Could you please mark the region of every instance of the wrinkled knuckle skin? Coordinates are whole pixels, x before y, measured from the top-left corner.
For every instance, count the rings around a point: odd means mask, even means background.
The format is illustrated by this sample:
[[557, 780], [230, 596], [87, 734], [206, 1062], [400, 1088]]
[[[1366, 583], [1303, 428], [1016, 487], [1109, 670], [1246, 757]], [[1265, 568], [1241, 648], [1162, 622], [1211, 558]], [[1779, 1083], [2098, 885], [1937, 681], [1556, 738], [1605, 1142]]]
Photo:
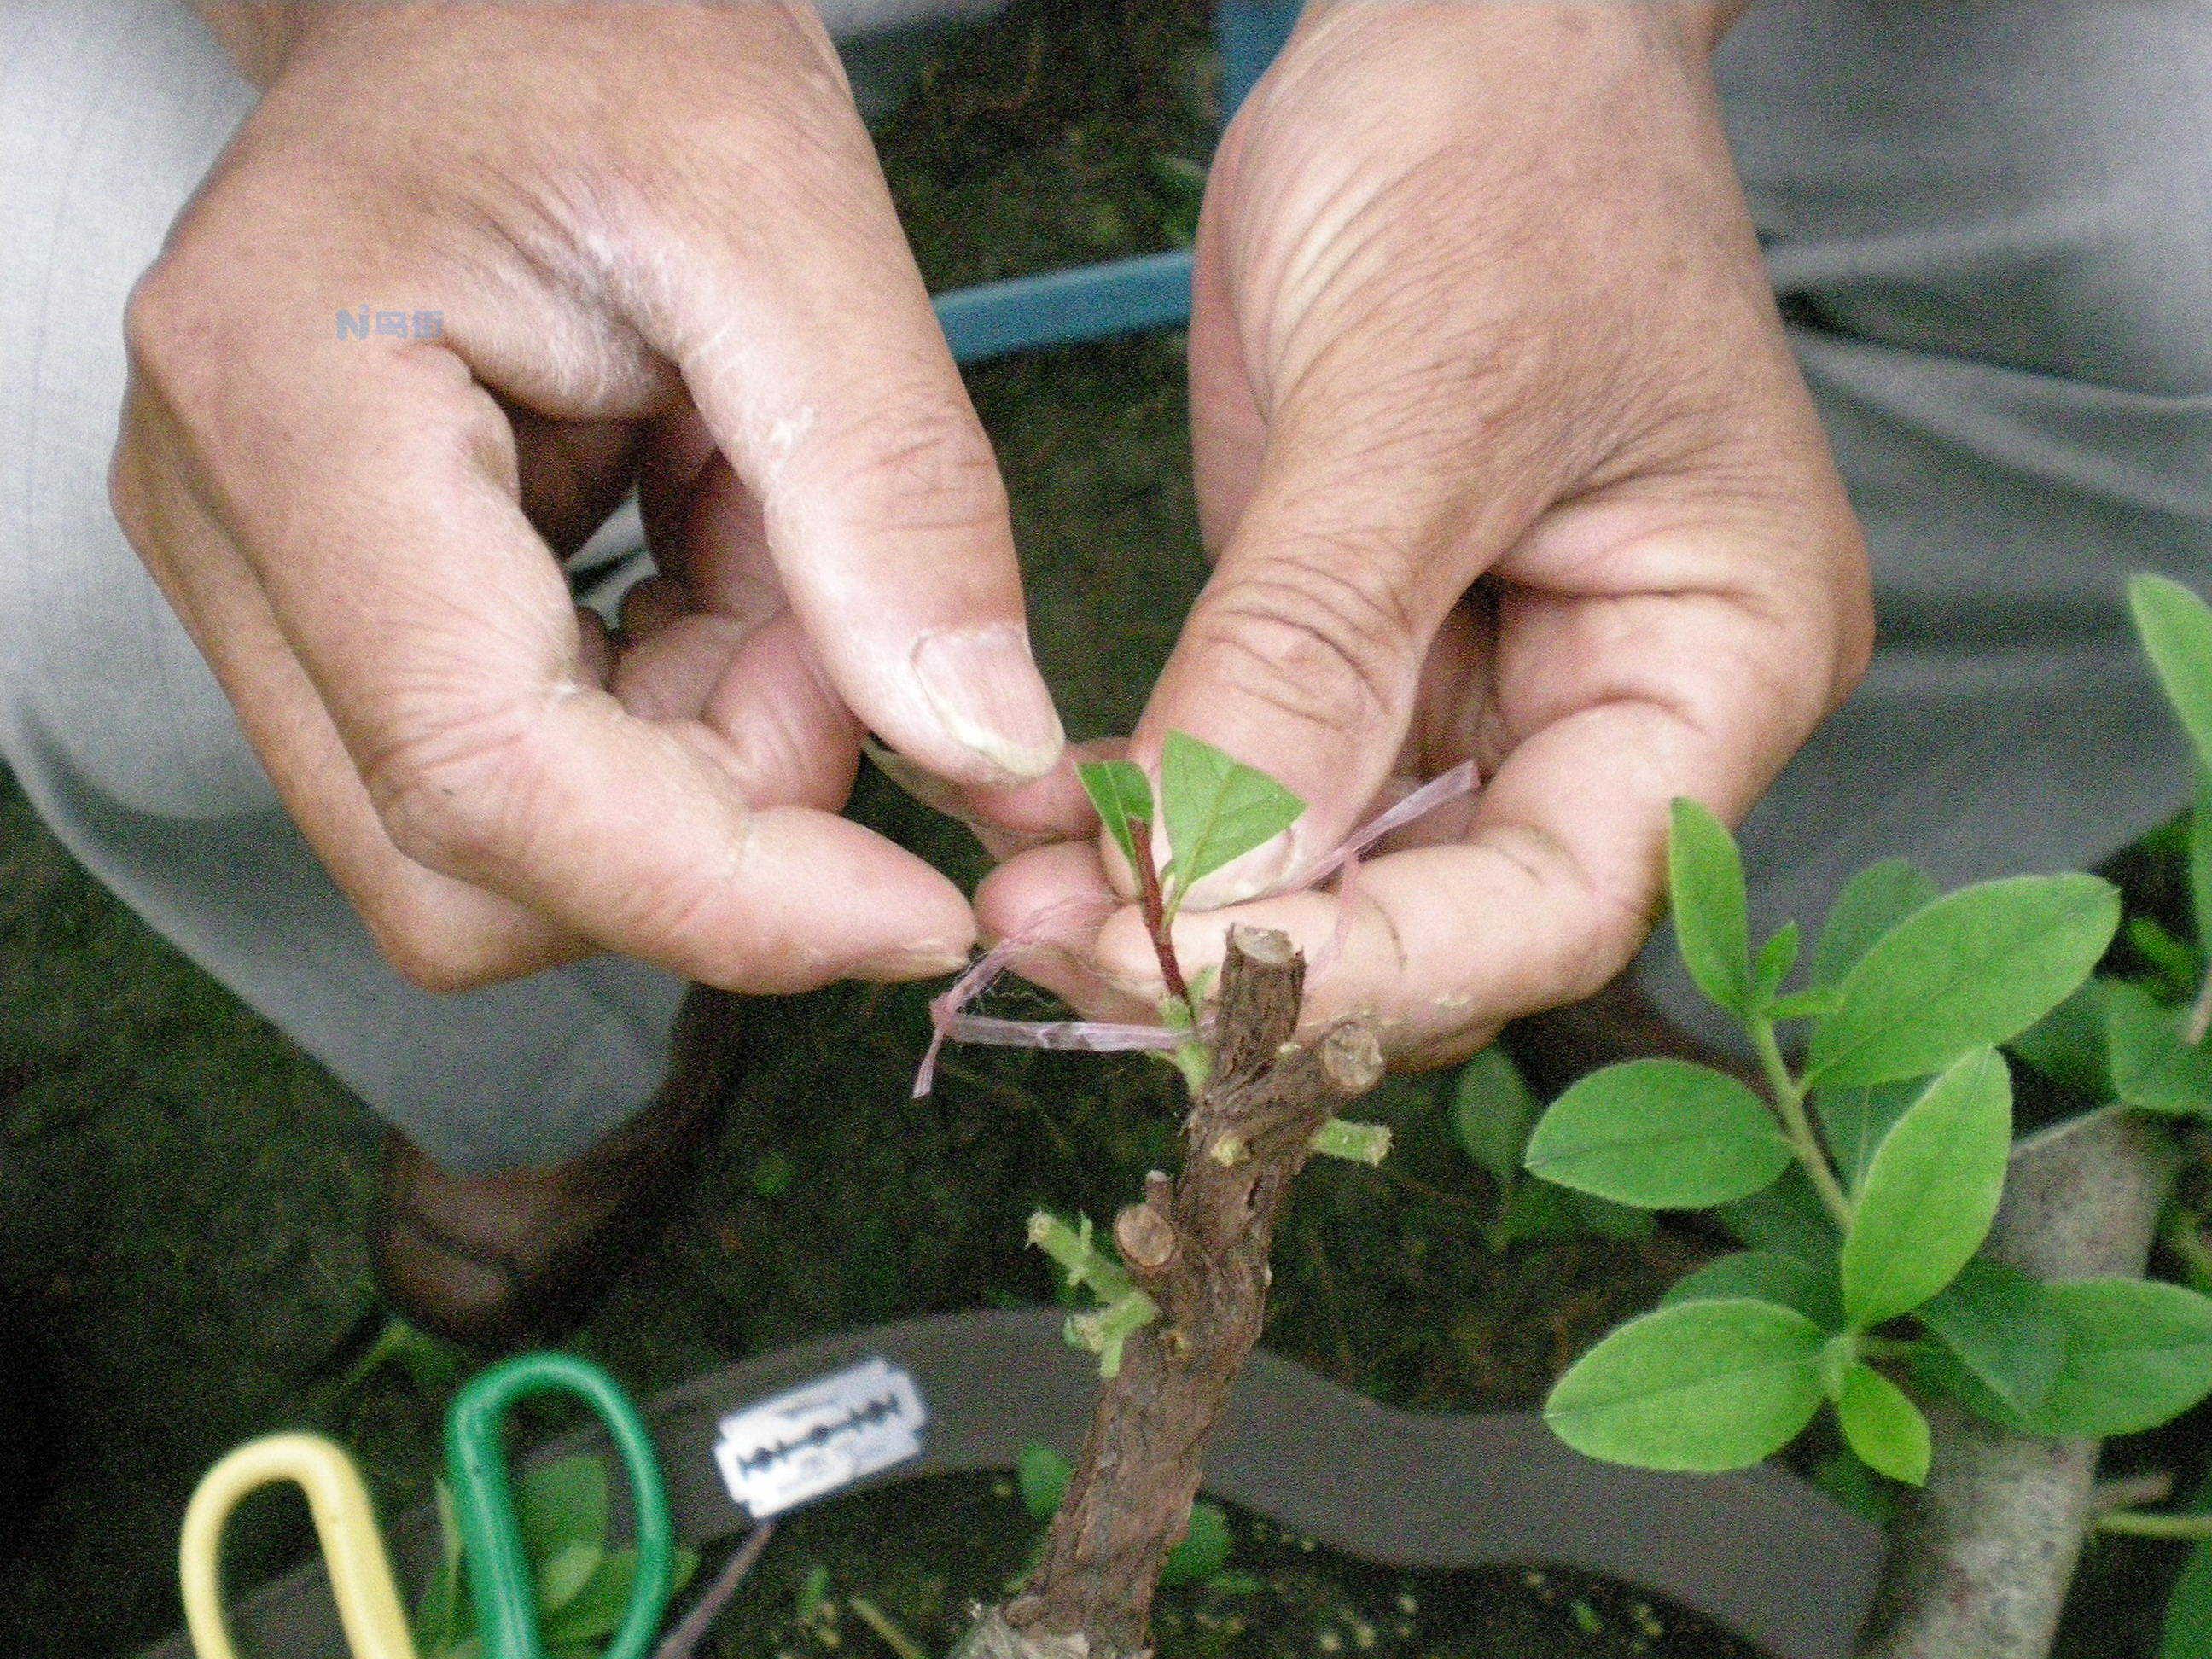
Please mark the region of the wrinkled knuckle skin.
[[1242, 694], [1273, 707], [1303, 726], [1329, 732], [1353, 732], [1400, 719], [1408, 695], [1407, 667], [1413, 654], [1414, 626], [1393, 585], [1381, 574], [1352, 574], [1318, 559], [1277, 558], [1221, 586], [1202, 605], [1194, 623], [1200, 648], [1231, 658]]
[[1644, 890], [1626, 890], [1595, 878], [1553, 834], [1524, 828], [1498, 834], [1492, 842], [1500, 855], [1522, 873], [1534, 890], [1571, 894], [1582, 923], [1552, 961], [1553, 970], [1542, 1007], [1563, 1006], [1595, 997], [1630, 965], [1658, 919], [1662, 901], [1655, 883]]
[[871, 415], [824, 446], [862, 514], [908, 528], [962, 531], [1004, 526], [1009, 517], [1008, 496], [994, 453], [978, 422], [967, 411], [934, 398], [915, 398], [879, 405]]
[[135, 449], [141, 441], [126, 422], [123, 435], [112, 458], [107, 476], [107, 496], [111, 510], [130, 545], [145, 558], [153, 538], [152, 516]]
[[447, 720], [391, 744], [362, 768], [369, 795], [393, 843], [404, 856], [428, 868], [465, 879], [512, 860], [525, 843], [533, 772], [527, 742], [510, 720]]
[[1771, 684], [1776, 706], [1793, 711], [1802, 738], [1846, 704], [1870, 671], [1877, 641], [1877, 621], [1865, 543], [1855, 523], [1845, 519], [1819, 543], [1810, 569], [1801, 562], [1795, 580], [1767, 597], [1768, 638], [1756, 662], [1746, 665], [1745, 672]]
[[363, 917], [381, 958], [413, 988], [434, 995], [456, 995], [485, 988], [513, 975], [495, 952], [434, 917], [406, 905], [395, 905]]
[[172, 406], [184, 400], [205, 372], [220, 333], [212, 286], [202, 274], [194, 258], [173, 251], [164, 253], [136, 283], [125, 307], [124, 331], [127, 358], [133, 377]]
[[272, 339], [283, 337], [270, 325], [281, 309], [237, 226], [253, 220], [244, 198], [228, 191], [222, 199], [196, 204], [172, 231], [167, 246], [134, 286], [125, 308], [122, 332], [133, 390], [156, 416], [172, 416], [188, 433], [214, 434], [267, 406], [270, 393], [255, 372]]
[[1838, 602], [1836, 646], [1837, 665], [1829, 712], [1833, 714], [1856, 693], [1871, 669], [1877, 642], [1877, 619], [1864, 538], [1854, 526], [1850, 532], [1842, 585]]

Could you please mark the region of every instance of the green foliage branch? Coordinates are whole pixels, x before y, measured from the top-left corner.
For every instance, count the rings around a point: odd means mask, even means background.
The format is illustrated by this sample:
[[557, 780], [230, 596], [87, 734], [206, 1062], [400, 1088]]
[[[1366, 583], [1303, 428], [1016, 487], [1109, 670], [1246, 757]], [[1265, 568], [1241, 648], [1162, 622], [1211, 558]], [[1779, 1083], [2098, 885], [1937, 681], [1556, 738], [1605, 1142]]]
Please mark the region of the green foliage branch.
[[[1725, 825], [1695, 801], [1674, 804], [1667, 861], [1675, 942], [1692, 982], [1737, 1024], [1755, 1064], [1741, 1074], [1669, 1059], [1608, 1066], [1572, 1085], [1527, 1128], [1522, 1170], [1581, 1199], [1647, 1211], [1714, 1211], [1748, 1247], [1689, 1274], [1653, 1310], [1605, 1336], [1560, 1378], [1545, 1407], [1554, 1431], [1590, 1456], [1659, 1469], [1715, 1472], [1749, 1467], [1791, 1444], [1826, 1410], [1861, 1473], [1844, 1482], [1881, 1504], [1881, 1480], [1923, 1484], [1932, 1450], [1924, 1402], [1939, 1397], [2015, 1435], [2087, 1440], [2154, 1429], [2212, 1395], [2212, 1253], [2201, 1211], [2184, 1210], [2166, 1229], [2196, 1286], [2129, 1277], [2047, 1284], [1980, 1254], [2002, 1199], [2014, 1139], [2013, 1057], [2096, 1104], [2113, 1102], [2189, 1129], [2212, 1109], [2212, 609], [2179, 584], [2144, 577], [2129, 596], [2143, 645], [2197, 757], [2196, 806], [2181, 836], [2195, 917], [2191, 938], [2135, 917], [2120, 953], [2121, 895], [2100, 878], [2070, 873], [1984, 882], [1948, 895], [1904, 860], [1875, 865], [1842, 889], [1807, 955], [1794, 922], [1753, 947], [1741, 858]], [[2113, 1533], [2200, 1541], [2170, 1609], [2166, 1659], [2212, 1652], [2212, 1492], [2180, 1513], [2121, 1509], [2098, 1523]], [[1500, 1173], [1517, 1131], [1493, 1072], [1457, 1102], [1462, 1140]]]

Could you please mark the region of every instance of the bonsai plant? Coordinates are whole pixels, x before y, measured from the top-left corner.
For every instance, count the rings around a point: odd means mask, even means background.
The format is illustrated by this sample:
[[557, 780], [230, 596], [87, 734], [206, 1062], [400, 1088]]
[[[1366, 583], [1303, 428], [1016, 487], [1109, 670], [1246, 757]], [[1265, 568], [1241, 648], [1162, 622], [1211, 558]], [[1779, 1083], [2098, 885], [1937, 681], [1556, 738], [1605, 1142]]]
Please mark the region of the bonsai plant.
[[[2203, 792], [2187, 835], [2199, 937], [2188, 943], [2140, 921], [2130, 934], [2149, 971], [2094, 977], [2123, 922], [2119, 890], [2093, 875], [2011, 878], [1948, 894], [1902, 860], [1864, 871], [1839, 896], [1808, 951], [1795, 922], [1753, 945], [1741, 856], [1726, 828], [1693, 801], [1674, 805], [1668, 872], [1676, 939], [1692, 981], [1742, 1028], [1751, 1075], [1672, 1059], [1632, 1060], [1583, 1079], [1540, 1116], [1522, 1153], [1531, 1174], [1611, 1206], [1716, 1212], [1750, 1245], [1683, 1279], [1656, 1310], [1608, 1334], [1561, 1376], [1546, 1407], [1554, 1431], [1585, 1455], [1657, 1469], [1713, 1473], [1749, 1467], [1790, 1446], [1826, 1411], [1897, 1524], [1890, 1574], [1863, 1651], [1897, 1659], [2045, 1654], [2082, 1535], [2090, 1528], [2212, 1540], [2212, 1515], [2147, 1515], [2123, 1501], [2165, 1488], [2094, 1489], [2095, 1442], [2160, 1425], [2212, 1394], [2212, 1296], [2142, 1275], [2152, 1231], [2172, 1185], [2173, 1123], [2212, 1116], [2212, 793]], [[1127, 762], [1085, 769], [1085, 786], [1135, 877], [1192, 1096], [1180, 1175], [1155, 1174], [1103, 1243], [1088, 1223], [1037, 1217], [1030, 1237], [1097, 1305], [1070, 1321], [1070, 1338], [1098, 1352], [1104, 1384], [1091, 1428], [1032, 1581], [1015, 1600], [984, 1613], [962, 1651], [975, 1659], [1129, 1659], [1146, 1651], [1152, 1586], [1188, 1522], [1206, 1437], [1264, 1318], [1268, 1242], [1298, 1172], [1316, 1150], [1379, 1161], [1388, 1136], [1337, 1116], [1382, 1075], [1380, 1048], [1356, 1021], [1296, 1042], [1304, 965], [1279, 935], [1234, 933], [1212, 1009], [1176, 963], [1169, 924], [1195, 881], [1285, 828], [1301, 810], [1273, 781], [1179, 733], [1167, 744], [1158, 788]], [[2212, 610], [2178, 585], [2147, 577], [2131, 592], [2140, 630], [2162, 683], [2212, 776]], [[2011, 1046], [2016, 1057], [2112, 1104], [2015, 1144]], [[2212, 1620], [2212, 1542], [2174, 1607], [2172, 1659], [2203, 1652]], [[2198, 1216], [2168, 1219], [2190, 1259], [2212, 1270]], [[1152, 862], [1154, 816], [1164, 820], [1169, 860]]]
[[[1516, 1166], [1611, 1231], [1623, 1214], [1708, 1211], [1747, 1247], [1703, 1266], [1567, 1368], [1546, 1407], [1558, 1437], [1596, 1459], [1699, 1474], [1747, 1468], [1814, 1431], [1844, 1448], [1823, 1478], [1891, 1526], [1888, 1576], [1859, 1651], [1871, 1659], [2031, 1659], [2047, 1651], [2081, 1540], [2093, 1528], [2197, 1546], [2170, 1608], [2165, 1659], [2212, 1652], [2212, 1510], [2166, 1508], [2174, 1481], [2156, 1474], [2097, 1485], [2096, 1443], [2162, 1424], [2212, 1391], [2212, 1252], [2203, 1197], [2174, 1179], [2211, 1104], [2212, 786], [2178, 838], [2196, 906], [2193, 939], [2139, 915], [2125, 929], [2118, 890], [2088, 875], [2013, 878], [1942, 895], [1923, 872], [1893, 860], [1848, 883], [1809, 946], [1790, 925], [1753, 944], [1740, 856], [1726, 829], [1691, 802], [1675, 805], [1668, 866], [1677, 940], [1695, 984], [1741, 1024], [1753, 1063], [1736, 1071], [1671, 1060], [1633, 1060], [1585, 1077], [1541, 1113], [1521, 1107], [1485, 1123], [1462, 1087], [1460, 1129], [1492, 1167]], [[975, 1659], [1133, 1659], [1149, 1651], [1152, 1590], [1190, 1528], [1203, 1449], [1266, 1318], [1268, 1246], [1301, 1170], [1316, 1153], [1379, 1162], [1388, 1133], [1341, 1115], [1382, 1073], [1379, 1045], [1356, 1020], [1299, 1039], [1304, 965], [1280, 935], [1238, 931], [1215, 985], [1184, 975], [1170, 942], [1175, 915], [1195, 883], [1295, 822], [1302, 805], [1266, 776], [1180, 734], [1166, 744], [1158, 783], [1124, 762], [1089, 769], [1085, 780], [1115, 845], [1129, 861], [1170, 994], [1153, 1037], [1188, 1086], [1177, 1173], [1154, 1172], [1109, 1226], [1040, 1213], [1028, 1237], [1087, 1304], [1066, 1322], [1067, 1339], [1096, 1356], [1102, 1386], [1079, 1456], [1022, 1468], [1024, 1497], [1053, 1518], [1030, 1574], [1006, 1601], [981, 1611], [958, 1651]], [[2173, 584], [2146, 580], [2132, 595], [2146, 645], [2189, 734], [2212, 774], [2212, 610]], [[593, 1528], [549, 1525], [546, 1563], [586, 1642], [596, 1583], [623, 1570], [604, 1545], [603, 1500], [586, 1492]], [[2094, 1109], [2015, 1133], [2018, 1066], [2056, 1080]], [[451, 1563], [425, 1600], [426, 1637], [452, 1634]], [[2196, 1283], [2144, 1276], [2154, 1235]], [[1494, 1056], [1466, 1077], [1496, 1081]]]
[[[1283, 936], [1254, 929], [1232, 933], [1212, 1009], [1177, 963], [1170, 929], [1184, 898], [1199, 881], [1291, 827], [1304, 807], [1273, 780], [1179, 732], [1165, 743], [1157, 800], [1146, 774], [1127, 761], [1085, 767], [1083, 780], [1113, 841], [1129, 862], [1170, 998], [1162, 1015], [1180, 1038], [1173, 1056], [1191, 1089], [1180, 1175], [1152, 1174], [1144, 1194], [1114, 1221], [1109, 1252], [1085, 1222], [1035, 1217], [1029, 1237], [1097, 1306], [1069, 1321], [1070, 1339], [1097, 1352], [1103, 1384], [1095, 1418], [1030, 1583], [1018, 1598], [984, 1614], [961, 1651], [987, 1659], [1022, 1655], [1127, 1656], [1148, 1652], [1151, 1600], [1165, 1564], [1189, 1527], [1203, 1449], [1264, 1320], [1273, 1227], [1298, 1174], [1316, 1152], [1377, 1162], [1388, 1149], [1386, 1131], [1344, 1121], [1337, 1114], [1382, 1080], [1384, 1057], [1374, 1034], [1355, 1021], [1340, 1024], [1309, 1042], [1296, 1042], [1306, 966]], [[1164, 826], [1170, 857], [1153, 862], [1154, 822]]]

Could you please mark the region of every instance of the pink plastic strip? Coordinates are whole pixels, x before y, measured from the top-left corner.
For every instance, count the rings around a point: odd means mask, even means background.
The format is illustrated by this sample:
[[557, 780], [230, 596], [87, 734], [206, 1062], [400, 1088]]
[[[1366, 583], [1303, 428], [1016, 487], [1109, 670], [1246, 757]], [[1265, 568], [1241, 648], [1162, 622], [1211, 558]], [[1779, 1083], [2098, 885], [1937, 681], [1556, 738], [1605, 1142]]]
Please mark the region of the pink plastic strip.
[[1173, 1052], [1183, 1041], [1182, 1035], [1164, 1027], [1082, 1021], [1025, 1022], [959, 1013], [948, 1021], [950, 1040], [966, 1043], [1075, 1052]]
[[1474, 794], [1479, 786], [1479, 775], [1474, 762], [1469, 761], [1421, 787], [1372, 820], [1304, 877], [1297, 891], [1319, 885], [1346, 864], [1362, 857], [1388, 836], [1449, 805]]
[[[1043, 1050], [1085, 1052], [1173, 1052], [1183, 1038], [1167, 1028], [1085, 1021], [1027, 1022], [969, 1014], [965, 1011], [983, 996], [1022, 953], [1032, 948], [1074, 911], [1109, 912], [1112, 906], [1077, 900], [1038, 919], [1029, 933], [1002, 942], [988, 951], [930, 1006], [933, 1035], [916, 1076], [914, 1091], [916, 1099], [931, 1094], [939, 1062], [946, 1042]], [[1390, 835], [1460, 799], [1474, 795], [1479, 786], [1478, 768], [1470, 761], [1420, 787], [1370, 821], [1285, 891], [1309, 890], [1341, 872], [1343, 891], [1348, 894], [1363, 856]], [[1340, 955], [1347, 933], [1346, 909], [1340, 909], [1334, 931], [1314, 963], [1318, 972]]]

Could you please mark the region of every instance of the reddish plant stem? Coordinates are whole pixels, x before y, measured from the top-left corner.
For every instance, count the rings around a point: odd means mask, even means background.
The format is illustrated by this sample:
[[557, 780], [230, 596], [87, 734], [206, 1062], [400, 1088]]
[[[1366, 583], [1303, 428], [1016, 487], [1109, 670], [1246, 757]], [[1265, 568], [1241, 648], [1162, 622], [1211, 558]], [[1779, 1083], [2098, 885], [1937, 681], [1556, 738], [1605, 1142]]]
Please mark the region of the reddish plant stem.
[[[1140, 912], [1155, 950], [1169, 993], [1184, 1006], [1194, 1022], [1200, 1013], [1180, 966], [1173, 944], [1159, 872], [1149, 855], [1134, 860]], [[1149, 821], [1131, 819], [1127, 823], [1133, 845], [1149, 852], [1152, 830]]]

